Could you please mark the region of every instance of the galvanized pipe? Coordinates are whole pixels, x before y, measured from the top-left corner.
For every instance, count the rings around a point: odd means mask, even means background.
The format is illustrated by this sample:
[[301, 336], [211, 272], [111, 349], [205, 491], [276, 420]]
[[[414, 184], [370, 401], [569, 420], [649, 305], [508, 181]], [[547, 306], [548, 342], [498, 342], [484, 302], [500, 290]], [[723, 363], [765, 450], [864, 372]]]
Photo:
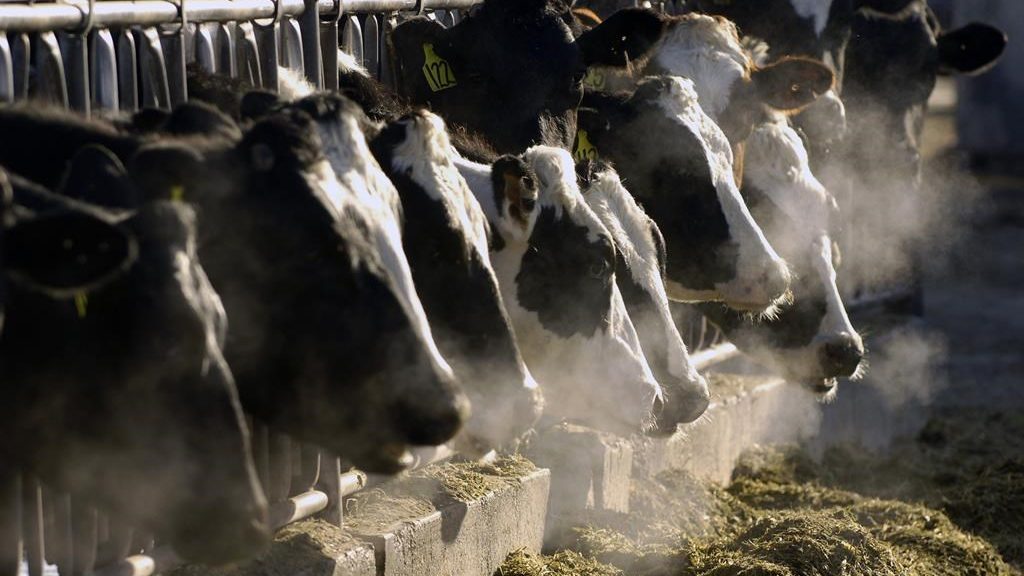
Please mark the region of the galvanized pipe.
[[[88, 2], [70, 0], [66, 3], [38, 4], [0, 4], [0, 30], [33, 32], [81, 29], [88, 21]], [[108, 27], [139, 26], [147, 27], [180, 22], [179, 9], [175, 4], [164, 0], [111, 0], [95, 3], [92, 18], [92, 26], [99, 28]], [[275, 0], [190, 0], [186, 5], [187, 19], [192, 22], [223, 22], [272, 18], [275, 14]], [[417, 0], [342, 0], [344, 14], [407, 11], [417, 8]], [[424, 9], [466, 9], [478, 4], [482, 0], [423, 0]], [[304, 0], [280, 0], [281, 15], [294, 16], [304, 13], [305, 5]], [[338, 14], [338, 0], [316, 0], [321, 17]]]

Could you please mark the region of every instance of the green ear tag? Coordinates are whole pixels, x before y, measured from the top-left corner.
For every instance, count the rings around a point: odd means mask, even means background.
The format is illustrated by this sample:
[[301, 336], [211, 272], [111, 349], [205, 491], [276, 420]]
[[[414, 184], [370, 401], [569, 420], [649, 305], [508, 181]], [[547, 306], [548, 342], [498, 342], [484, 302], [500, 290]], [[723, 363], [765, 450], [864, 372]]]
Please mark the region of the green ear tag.
[[430, 43], [423, 43], [423, 48], [425, 60], [422, 70], [429, 86], [432, 92], [436, 92], [450, 88], [457, 85], [456, 79], [453, 70], [447, 61], [435, 53], [434, 49], [434, 45]]
[[185, 189], [183, 185], [176, 185], [170, 188], [170, 201], [178, 203], [183, 202], [185, 193]]
[[87, 315], [88, 302], [88, 298], [87, 294], [83, 293], [78, 293], [74, 295], [74, 302], [78, 317], [83, 320]]
[[577, 144], [573, 154], [575, 160], [578, 162], [586, 160], [597, 160], [599, 156], [596, 148], [589, 140], [588, 132], [584, 130], [579, 130], [577, 133]]
[[583, 81], [583, 85], [585, 88], [599, 91], [604, 89], [606, 81], [604, 72], [593, 67], [589, 67]]

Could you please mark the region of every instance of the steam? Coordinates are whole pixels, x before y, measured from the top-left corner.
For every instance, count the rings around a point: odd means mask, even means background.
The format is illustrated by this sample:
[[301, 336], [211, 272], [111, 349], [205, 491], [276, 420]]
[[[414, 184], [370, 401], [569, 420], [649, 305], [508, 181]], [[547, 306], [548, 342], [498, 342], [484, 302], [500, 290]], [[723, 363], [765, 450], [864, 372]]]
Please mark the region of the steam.
[[935, 332], [911, 327], [897, 330], [876, 345], [872, 363], [871, 377], [864, 382], [878, 391], [888, 409], [894, 413], [905, 406], [928, 406], [948, 384], [943, 365], [943, 358], [947, 357], [948, 343], [944, 336]]

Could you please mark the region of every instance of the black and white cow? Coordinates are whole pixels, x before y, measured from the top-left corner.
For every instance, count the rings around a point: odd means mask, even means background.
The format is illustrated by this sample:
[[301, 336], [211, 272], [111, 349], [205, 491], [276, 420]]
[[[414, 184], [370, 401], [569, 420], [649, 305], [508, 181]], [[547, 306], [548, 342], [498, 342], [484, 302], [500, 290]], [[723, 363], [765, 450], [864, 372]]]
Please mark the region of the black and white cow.
[[[489, 243], [492, 232], [482, 209], [455, 165], [456, 152], [450, 143], [444, 121], [427, 111], [415, 111], [387, 124], [370, 142], [371, 149], [396, 189], [400, 200], [403, 243], [415, 283], [440, 350], [453, 367], [471, 400], [473, 414], [467, 425], [467, 440], [482, 450], [514, 442], [534, 425], [542, 409], [541, 391], [522, 358], [490, 259]], [[463, 451], [474, 448], [457, 442]]]
[[[474, 414], [457, 444], [466, 453], [476, 453], [514, 442], [532, 427], [541, 410], [540, 389], [523, 361], [488, 257], [489, 226], [482, 210], [453, 163], [456, 154], [449, 141], [443, 120], [431, 113], [416, 109], [379, 126], [370, 124], [346, 97], [319, 92], [289, 71], [282, 71], [282, 97], [295, 101], [286, 105], [265, 94], [254, 93], [243, 100], [244, 108], [254, 112], [269, 105], [299, 108], [313, 116], [322, 139], [328, 143], [327, 156], [332, 166], [344, 178], [351, 179], [348, 156], [366, 154], [370, 160], [363, 167], [365, 186], [356, 186], [362, 203], [389, 232], [378, 237], [378, 250], [391, 256], [407, 273], [405, 285], [423, 311], [443, 357], [451, 363], [470, 398]], [[353, 72], [367, 80], [366, 89], [373, 92], [359, 99], [362, 106], [376, 107], [368, 101], [386, 102], [389, 95], [360, 72]], [[355, 120], [362, 126], [348, 126]]]
[[[1, 387], [9, 413], [0, 423], [0, 460], [21, 466], [58, 490], [67, 490], [83, 501], [114, 512], [133, 525], [167, 539], [185, 559], [216, 564], [243, 559], [259, 552], [269, 541], [266, 504], [255, 475], [248, 438], [233, 378], [218, 346], [212, 309], [220, 304], [196, 259], [195, 211], [167, 202], [153, 204], [133, 213], [116, 214], [58, 196], [14, 176], [15, 218], [5, 235], [3, 266], [9, 297], [5, 327], [0, 339]], [[69, 181], [67, 192], [84, 183]]]
[[720, 301], [744, 311], [764, 312], [786, 298], [790, 277], [785, 263], [771, 247], [744, 204], [734, 177], [733, 150], [724, 133], [701, 108], [694, 82], [676, 76], [662, 76], [643, 79], [632, 94], [589, 93], [579, 115], [580, 132], [576, 144], [576, 158], [597, 157], [612, 161], [636, 200], [664, 233], [667, 254], [666, 283], [668, 296], [675, 301]]
[[[143, 199], [174, 198], [197, 204], [203, 215], [200, 247], [204, 262], [228, 312], [232, 327], [224, 351], [236, 375], [246, 410], [298, 438], [330, 448], [368, 471], [393, 472], [408, 462], [405, 446], [442, 444], [458, 431], [469, 410], [448, 366], [438, 352], [405, 270], [379, 249], [379, 238], [390, 234], [359, 197], [368, 186], [364, 167], [373, 160], [364, 143], [361, 153], [348, 155], [350, 176], [341, 179], [329, 163], [312, 120], [300, 110], [273, 114], [253, 124], [238, 141], [197, 135], [192, 121], [203, 116], [215, 124], [201, 128], [203, 133], [227, 134], [233, 122], [224, 116], [189, 112], [192, 103], [174, 110], [163, 129], [183, 136], [148, 135], [132, 139], [105, 126], [51, 111], [33, 125], [14, 109], [0, 110], [0, 124], [36, 130], [24, 143], [41, 147], [49, 135], [72, 132], [75, 141], [89, 141], [89, 136], [121, 146]], [[50, 162], [59, 162], [66, 147], [57, 146]], [[17, 152], [11, 156], [31, 162], [34, 155]], [[176, 129], [178, 119], [190, 129]]]
[[570, 420], [622, 435], [652, 429], [658, 409], [664, 404], [661, 390], [651, 371], [616, 283], [617, 257], [613, 238], [583, 198], [578, 186], [573, 159], [566, 150], [538, 145], [529, 149], [521, 159], [502, 157], [493, 165], [479, 164], [459, 157], [456, 163], [492, 224], [495, 235], [491, 250], [491, 260], [526, 363], [542, 384], [546, 402], [545, 419], [549, 421]]
[[643, 351], [663, 391], [663, 405], [656, 412], [656, 433], [671, 434], [678, 424], [692, 422], [703, 414], [710, 402], [707, 383], [691, 363], [688, 351], [674, 321], [665, 287], [666, 252], [664, 239], [656, 223], [646, 214], [626, 189], [615, 170], [603, 162], [585, 161], [577, 164], [577, 171], [583, 180], [584, 198], [611, 235], [616, 247], [617, 265], [616, 282], [630, 317], [636, 329]]
[[397, 72], [399, 91], [417, 105], [426, 105], [444, 117], [449, 124], [461, 126], [486, 137], [499, 152], [518, 154], [532, 144], [544, 144], [569, 148], [577, 130], [575, 112], [582, 96], [582, 82], [588, 66], [604, 60], [613, 46], [622, 43], [637, 47], [651, 45], [662, 34], [662, 24], [649, 14], [638, 14], [628, 22], [622, 19], [611, 36], [600, 27], [584, 33], [572, 15], [569, 4], [563, 0], [487, 0], [469, 16], [448, 30], [425, 18], [414, 19], [397, 26], [391, 38], [398, 61]]
[[859, 376], [863, 371], [864, 344], [847, 315], [837, 283], [837, 270], [840, 260], [834, 236], [838, 216], [835, 200], [811, 171], [809, 155], [800, 136], [783, 117], [777, 115], [756, 126], [748, 140], [743, 194], [751, 211], [772, 244], [787, 260], [795, 274], [792, 286], [793, 302], [759, 321], [721, 306], [703, 304], [699, 309], [721, 328], [741, 350], [796, 382], [827, 398], [835, 392], [836, 378]]
[[[974, 23], [949, 31], [943, 30], [924, 0], [876, 0], [855, 13], [852, 23], [852, 36], [846, 52], [846, 65], [843, 97], [848, 108], [850, 135], [842, 160], [851, 171], [866, 178], [864, 185], [889, 188], [895, 179], [896, 188], [916, 186], [921, 176], [920, 140], [927, 103], [940, 74], [979, 74], [989, 69], [1003, 53], [1007, 40], [1003, 32], [989, 25]], [[884, 11], [875, 8], [876, 3], [888, 9]]]

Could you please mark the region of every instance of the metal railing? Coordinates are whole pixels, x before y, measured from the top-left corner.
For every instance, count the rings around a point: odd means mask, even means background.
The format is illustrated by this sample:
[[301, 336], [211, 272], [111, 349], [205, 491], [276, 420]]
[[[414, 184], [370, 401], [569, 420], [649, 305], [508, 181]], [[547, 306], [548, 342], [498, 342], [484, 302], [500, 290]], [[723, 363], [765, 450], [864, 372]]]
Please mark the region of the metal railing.
[[[461, 20], [462, 12], [483, 0], [147, 0], [68, 0], [50, 3], [10, 3], [0, 0], [0, 103], [32, 98], [71, 108], [86, 115], [136, 111], [144, 107], [169, 108], [187, 99], [186, 65], [193, 62], [208, 71], [242, 78], [255, 86], [276, 89], [278, 64], [299, 71], [318, 88], [338, 88], [337, 48], [338, 44], [385, 84], [394, 84], [386, 38], [401, 13], [423, 13], [448, 27]], [[13, 518], [0, 518], [0, 576], [11, 576], [26, 568], [29, 576], [42, 576], [55, 568], [64, 576], [94, 573], [106, 576], [150, 576], [181, 564], [173, 550], [101, 511], [50, 490], [33, 477], [0, 473], [0, 510], [11, 510]], [[316, 515], [340, 526], [343, 522], [344, 499], [367, 485], [368, 478], [359, 471], [344, 469], [338, 458], [250, 421], [256, 468], [271, 505], [270, 522], [274, 529]], [[681, 328], [702, 370], [736, 352], [719, 331], [702, 318], [693, 317]], [[416, 451], [414, 469], [449, 458], [454, 454], [446, 446]]]

